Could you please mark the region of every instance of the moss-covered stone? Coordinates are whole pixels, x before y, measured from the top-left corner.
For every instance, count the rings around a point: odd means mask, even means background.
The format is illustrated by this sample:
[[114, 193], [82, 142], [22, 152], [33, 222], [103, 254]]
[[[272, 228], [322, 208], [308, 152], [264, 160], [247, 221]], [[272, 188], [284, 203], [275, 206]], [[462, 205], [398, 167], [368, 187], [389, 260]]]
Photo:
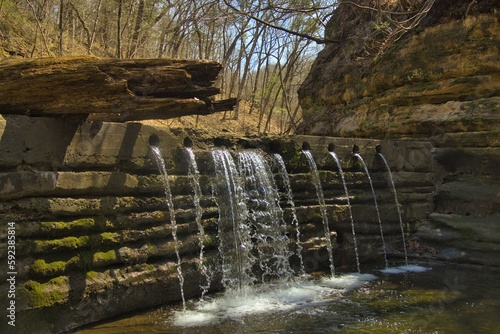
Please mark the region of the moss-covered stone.
[[110, 226], [111, 222], [103, 217], [89, 217], [69, 221], [47, 222], [40, 222], [40, 226], [42, 231], [46, 232], [55, 233], [66, 233], [87, 232], [102, 229]]
[[39, 253], [54, 251], [60, 251], [73, 249], [77, 249], [88, 245], [90, 238], [89, 236], [85, 236], [77, 237], [70, 236], [64, 238], [52, 240], [35, 240], [34, 243], [35, 247], [34, 252]]
[[54, 276], [64, 274], [68, 269], [80, 266], [80, 257], [76, 256], [72, 256], [69, 260], [65, 261], [60, 260], [51, 262], [46, 262], [46, 260], [42, 259], [35, 260], [33, 264], [30, 267], [30, 271], [33, 275], [46, 277], [50, 276]]
[[50, 307], [59, 304], [65, 303], [68, 299], [70, 291], [69, 278], [68, 276], [61, 276], [54, 278], [45, 283], [40, 283], [34, 280], [30, 280], [22, 285], [21, 287], [28, 300], [28, 308], [37, 308]]
[[[471, 114], [447, 103], [495, 98], [500, 95], [498, 52], [500, 26], [490, 3], [481, 8], [482, 14], [469, 12], [461, 19], [434, 20], [432, 25], [423, 26], [417, 31], [411, 31], [398, 40], [375, 61], [370, 57], [353, 57], [352, 54], [366, 46], [366, 33], [372, 22], [363, 20], [359, 17], [350, 21], [336, 22], [341, 26], [349, 29], [350, 39], [340, 46], [331, 44], [322, 51], [299, 92], [304, 117], [304, 121], [299, 130], [309, 134], [366, 137], [379, 138], [390, 133], [391, 138], [403, 136], [419, 137], [432, 135], [432, 126], [427, 133], [418, 128], [418, 123], [427, 120], [443, 131], [457, 132], [452, 116]], [[477, 131], [478, 125], [464, 122], [460, 132], [472, 126]], [[491, 119], [491, 111], [475, 115]], [[379, 107], [384, 104], [393, 106], [392, 110], [384, 110]], [[497, 127], [499, 123], [498, 115], [492, 119]], [[468, 5], [470, 8], [484, 6], [477, 3]], [[337, 12], [347, 15], [340, 6]], [[435, 15], [440, 11], [432, 11], [427, 15]], [[407, 122], [412, 119], [418, 120], [411, 125]], [[488, 127], [491, 122], [485, 122], [483, 126]], [[346, 111], [346, 104], [350, 110]]]
[[118, 253], [114, 250], [110, 250], [106, 252], [97, 252], [93, 254], [93, 256], [92, 263], [93, 267], [98, 267], [115, 263], [118, 261], [117, 254]]

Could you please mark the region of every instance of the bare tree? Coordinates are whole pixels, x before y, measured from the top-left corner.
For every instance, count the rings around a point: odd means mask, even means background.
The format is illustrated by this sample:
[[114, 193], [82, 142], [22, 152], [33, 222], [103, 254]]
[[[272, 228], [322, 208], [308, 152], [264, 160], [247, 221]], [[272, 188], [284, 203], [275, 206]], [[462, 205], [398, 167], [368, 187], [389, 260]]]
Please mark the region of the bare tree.
[[123, 0], [118, 0], [118, 7], [117, 22], [116, 31], [117, 29], [116, 36], [116, 58], [121, 58], [122, 56], [122, 35], [121, 37], [122, 31], [121, 25], [122, 16], [123, 4]]
[[223, 63], [225, 67], [219, 77], [222, 98], [236, 96], [241, 103], [231, 116], [225, 115], [224, 119], [237, 119], [243, 111], [251, 114], [258, 113], [259, 123], [257, 127], [259, 132], [268, 132], [273, 125], [278, 125], [282, 132], [293, 131], [301, 116], [296, 89], [308, 72], [312, 60], [318, 52], [318, 44], [335, 43], [343, 36], [329, 30], [337, 22], [332, 15], [339, 6], [349, 6], [354, 14], [369, 13], [374, 30], [365, 40], [366, 55], [375, 58], [381, 56], [389, 45], [417, 26], [432, 8], [435, 0], [269, 0], [265, 1], [235, 0], [200, 0], [196, 1], [174, 0], [115, 0], [111, 1], [95, 0], [0, 0], [1, 29], [6, 29], [6, 24], [15, 25], [16, 31], [29, 31], [28, 43], [32, 48], [24, 53], [28, 56], [65, 55], [84, 53], [116, 58], [157, 57], [208, 58]]

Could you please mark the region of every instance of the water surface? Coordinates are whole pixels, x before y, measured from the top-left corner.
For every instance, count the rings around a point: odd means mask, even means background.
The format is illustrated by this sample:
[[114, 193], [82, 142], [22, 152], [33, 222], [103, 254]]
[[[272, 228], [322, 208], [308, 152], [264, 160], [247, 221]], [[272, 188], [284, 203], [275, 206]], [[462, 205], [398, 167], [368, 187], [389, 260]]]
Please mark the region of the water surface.
[[499, 333], [500, 323], [500, 287], [499, 272], [435, 265], [425, 271], [418, 267], [407, 267], [410, 272], [395, 269], [387, 273], [377, 270], [364, 274], [342, 274], [335, 277], [310, 278], [286, 283], [261, 285], [237, 292], [205, 296], [205, 301], [188, 301], [186, 313], [182, 311], [182, 305], [171, 305], [94, 326], [77, 332], [81, 334], [148, 333], [221, 334], [238, 333], [428, 333]]

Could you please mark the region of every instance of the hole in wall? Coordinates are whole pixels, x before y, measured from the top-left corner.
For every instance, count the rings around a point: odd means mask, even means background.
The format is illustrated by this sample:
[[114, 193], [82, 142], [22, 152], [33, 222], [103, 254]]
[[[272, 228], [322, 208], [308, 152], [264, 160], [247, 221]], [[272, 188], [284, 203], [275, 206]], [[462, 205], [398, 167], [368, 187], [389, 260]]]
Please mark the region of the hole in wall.
[[239, 139], [237, 144], [243, 149], [254, 149], [258, 148], [258, 144], [257, 142], [253, 142], [246, 139]]
[[160, 141], [159, 137], [155, 134], [151, 134], [153, 135], [150, 135], [148, 142], [150, 146], [159, 146]]
[[92, 139], [99, 133], [103, 125], [103, 122], [101, 121], [93, 121], [90, 127], [89, 132], [89, 137]]
[[269, 150], [273, 153], [281, 153], [282, 151], [281, 143], [275, 139], [268, 144]]
[[302, 150], [311, 150], [311, 145], [307, 142], [303, 142], [302, 146]]
[[215, 138], [214, 141], [214, 145], [217, 147], [224, 147], [228, 148], [232, 146], [230, 140], [223, 138]]
[[193, 142], [191, 138], [189, 137], [186, 137], [185, 136], [183, 144], [185, 146], [183, 147], [190, 148], [193, 146]]

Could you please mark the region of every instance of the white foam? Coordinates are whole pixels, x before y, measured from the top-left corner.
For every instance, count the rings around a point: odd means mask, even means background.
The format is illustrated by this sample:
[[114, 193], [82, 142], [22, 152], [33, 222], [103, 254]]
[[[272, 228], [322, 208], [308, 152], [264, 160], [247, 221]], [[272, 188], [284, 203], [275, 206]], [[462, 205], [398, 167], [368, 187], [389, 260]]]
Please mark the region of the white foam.
[[173, 321], [175, 325], [185, 327], [193, 327], [205, 325], [213, 324], [218, 321], [218, 317], [215, 314], [197, 311], [191, 311], [187, 310], [182, 312], [175, 312]]
[[348, 274], [344, 274], [339, 276], [335, 276], [321, 279], [321, 283], [334, 288], [339, 289], [348, 289], [346, 290], [357, 288], [363, 286], [367, 282], [373, 280], [377, 278], [375, 275], [369, 274], [353, 273]]
[[[224, 319], [237, 319], [248, 315], [271, 312], [285, 311], [324, 302], [338, 296], [340, 292], [327, 285], [311, 281], [301, 281], [303, 282], [290, 283], [283, 285], [273, 285], [269, 284], [257, 286], [238, 291], [227, 291], [221, 296], [202, 302], [198, 302], [194, 310], [182, 311], [176, 312], [173, 322], [177, 326], [188, 327], [201, 326], [216, 323]], [[369, 277], [363, 276], [343, 277], [347, 281], [367, 279]]]
[[392, 267], [394, 268], [387, 268], [379, 270], [381, 272], [387, 274], [398, 274], [405, 273], [405, 271], [400, 269], [396, 267]]
[[387, 274], [399, 274], [411, 272], [424, 272], [429, 270], [432, 268], [416, 265], [404, 265], [402, 266], [390, 268], [386, 268], [378, 271]]
[[427, 271], [431, 269], [430, 267], [425, 267], [417, 265], [403, 265], [405, 266], [400, 266], [399, 269], [409, 272], [423, 272]]

